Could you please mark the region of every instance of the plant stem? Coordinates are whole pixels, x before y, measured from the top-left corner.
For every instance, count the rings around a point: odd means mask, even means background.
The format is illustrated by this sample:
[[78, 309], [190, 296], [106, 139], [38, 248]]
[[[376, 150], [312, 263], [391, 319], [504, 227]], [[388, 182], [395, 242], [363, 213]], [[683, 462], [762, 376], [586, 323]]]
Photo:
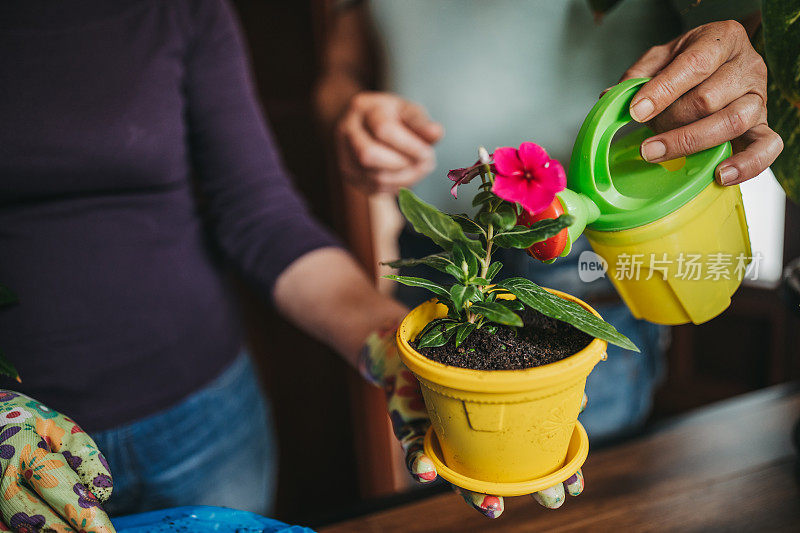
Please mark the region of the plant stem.
[[[486, 246], [486, 254], [482, 266], [480, 277], [484, 279], [488, 272], [488, 269], [491, 263], [491, 258], [493, 242], [494, 233], [493, 228], [493, 224], [489, 224], [487, 229]], [[481, 292], [486, 286], [481, 286]]]
[[[489, 223], [486, 229], [486, 253], [482, 262], [480, 275], [481, 279], [486, 277], [491, 261], [494, 233], [493, 223]], [[492, 173], [489, 163], [483, 165], [480, 173], [483, 185], [487, 184], [487, 175], [490, 183], [494, 182]], [[474, 324], [478, 317], [476, 314], [467, 312], [468, 321]], [[493, 203], [489, 202], [488, 212], [495, 212], [495, 207]], [[479, 285], [479, 290], [483, 293], [487, 290], [487, 285]]]
[[[491, 263], [491, 257], [494, 233], [493, 230], [493, 224], [490, 223], [487, 228], [486, 233], [486, 254], [483, 263], [480, 277], [485, 278]], [[494, 181], [489, 163], [485, 163], [482, 167], [481, 174], [482, 179], [485, 184], [485, 178], [487, 175], [489, 180], [493, 185]], [[493, 203], [489, 201], [489, 207], [488, 212], [495, 212], [495, 207]], [[481, 293], [485, 291], [485, 286], [480, 286]]]

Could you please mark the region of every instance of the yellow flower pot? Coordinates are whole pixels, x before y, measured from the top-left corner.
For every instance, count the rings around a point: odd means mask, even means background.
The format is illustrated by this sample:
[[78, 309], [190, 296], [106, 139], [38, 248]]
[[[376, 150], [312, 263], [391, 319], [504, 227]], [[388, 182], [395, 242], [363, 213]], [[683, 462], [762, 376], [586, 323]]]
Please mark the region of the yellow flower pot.
[[[398, 330], [397, 339], [401, 360], [419, 380], [427, 409], [447, 467], [468, 478], [487, 483], [520, 483], [547, 476], [563, 466], [579, 413], [587, 376], [605, 355], [607, 343], [596, 338], [583, 350], [558, 362], [522, 370], [482, 371], [449, 366], [428, 359], [412, 348], [409, 344], [429, 321], [446, 315], [447, 307], [432, 300], [417, 307], [406, 316]], [[577, 303], [599, 316], [595, 310], [580, 300], [562, 292], [547, 289], [557, 296]]]

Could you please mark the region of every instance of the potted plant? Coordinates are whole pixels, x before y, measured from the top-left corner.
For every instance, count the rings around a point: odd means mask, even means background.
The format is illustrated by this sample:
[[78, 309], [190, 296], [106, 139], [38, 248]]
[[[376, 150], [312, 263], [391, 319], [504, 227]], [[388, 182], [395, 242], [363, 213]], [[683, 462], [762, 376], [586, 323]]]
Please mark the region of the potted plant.
[[491, 155], [481, 148], [479, 161], [471, 167], [450, 171], [449, 178], [454, 181], [451, 191], [455, 197], [458, 187], [481, 177], [472, 205], [478, 210], [474, 216], [445, 214], [404, 189], [399, 192], [399, 207], [414, 229], [432, 239], [443, 251], [423, 258], [403, 259], [387, 263], [392, 267], [426, 265], [453, 277], [449, 287], [420, 277], [386, 276], [400, 283], [429, 289], [436, 297], [408, 313], [398, 329], [397, 340], [402, 361], [419, 380], [437, 442], [429, 431], [425, 448], [432, 446], [441, 457], [440, 475], [462, 487], [487, 493], [510, 496], [540, 490], [563, 479], [550, 479], [564, 463], [569, 448], [580, 444], [585, 459], [586, 435], [577, 423], [587, 375], [605, 355], [607, 341], [638, 352], [636, 346], [582, 301], [562, 292], [542, 288], [526, 278], [500, 279], [502, 264], [492, 259], [497, 248], [518, 248], [541, 260], [551, 261], [565, 249], [573, 225], [582, 231], [582, 222], [565, 211], [566, 178], [562, 166], [535, 143], [524, 143], [518, 148], [499, 148]]

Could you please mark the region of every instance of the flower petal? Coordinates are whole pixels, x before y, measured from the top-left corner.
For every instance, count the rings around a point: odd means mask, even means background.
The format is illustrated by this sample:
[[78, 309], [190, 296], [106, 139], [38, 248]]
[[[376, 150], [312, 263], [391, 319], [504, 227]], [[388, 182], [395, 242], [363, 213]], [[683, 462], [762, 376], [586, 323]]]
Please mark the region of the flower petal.
[[[479, 175], [484, 164], [480, 161], [477, 161], [473, 166], [455, 169], [448, 171], [448, 178], [456, 183], [451, 188], [451, 194], [457, 199], [457, 189], [459, 185], [468, 183], [477, 176]], [[494, 164], [490, 164], [490, 170], [494, 173], [496, 169]], [[490, 154], [491, 157], [494, 154]]]
[[519, 202], [527, 211], [533, 214], [537, 214], [547, 208], [552, 202], [556, 194], [555, 190], [549, 189], [536, 180], [530, 180], [526, 182], [527, 188], [523, 201]]
[[495, 176], [495, 180], [492, 188], [492, 192], [499, 197], [507, 201], [521, 203], [527, 193], [526, 180], [521, 174], [503, 174], [499, 173]]
[[498, 148], [494, 151], [494, 161], [498, 175], [520, 175], [524, 172], [524, 168], [522, 162], [519, 157], [516, 149], [509, 147], [504, 147]]
[[525, 169], [532, 171], [544, 165], [549, 161], [548, 153], [539, 145], [531, 142], [526, 142], [521, 144], [518, 151], [519, 153], [519, 157]]
[[535, 179], [528, 179], [518, 176], [507, 176], [498, 174], [495, 178], [495, 182], [492, 190], [496, 195], [505, 200], [518, 203], [524, 208], [532, 214], [536, 214], [549, 206], [555, 196], [556, 192], [544, 186]]
[[560, 192], [566, 188], [566, 174], [563, 167], [560, 162], [554, 159], [550, 159], [545, 166], [538, 170], [535, 175], [536, 180], [544, 187], [555, 192]]
[[451, 194], [457, 198], [457, 189], [459, 185], [467, 183], [480, 173], [481, 163], [476, 161], [476, 164], [470, 167], [453, 169], [448, 172], [448, 179], [449, 179], [455, 182], [451, 189]]
[[451, 181], [458, 182], [465, 178], [470, 169], [475, 167], [465, 167], [461, 168], [453, 169], [449, 170], [447, 176]]

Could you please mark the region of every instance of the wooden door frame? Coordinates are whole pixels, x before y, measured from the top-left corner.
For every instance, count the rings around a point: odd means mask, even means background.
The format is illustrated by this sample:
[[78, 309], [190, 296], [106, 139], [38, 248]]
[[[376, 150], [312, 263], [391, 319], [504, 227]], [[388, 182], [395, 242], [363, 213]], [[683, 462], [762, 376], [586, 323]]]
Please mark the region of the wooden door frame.
[[[367, 499], [390, 495], [398, 490], [397, 452], [398, 445], [392, 434], [385, 397], [382, 391], [368, 384], [353, 371], [348, 381], [357, 471], [361, 496]], [[335, 225], [350, 250], [367, 272], [377, 281], [377, 260], [374, 247], [374, 228], [368, 197], [356, 188], [345, 182], [335, 169], [334, 154], [327, 150], [328, 176], [334, 196], [332, 200], [339, 207], [334, 211]], [[325, 34], [331, 20], [333, 0], [312, 0], [314, 13], [317, 50], [320, 58], [325, 41]]]

